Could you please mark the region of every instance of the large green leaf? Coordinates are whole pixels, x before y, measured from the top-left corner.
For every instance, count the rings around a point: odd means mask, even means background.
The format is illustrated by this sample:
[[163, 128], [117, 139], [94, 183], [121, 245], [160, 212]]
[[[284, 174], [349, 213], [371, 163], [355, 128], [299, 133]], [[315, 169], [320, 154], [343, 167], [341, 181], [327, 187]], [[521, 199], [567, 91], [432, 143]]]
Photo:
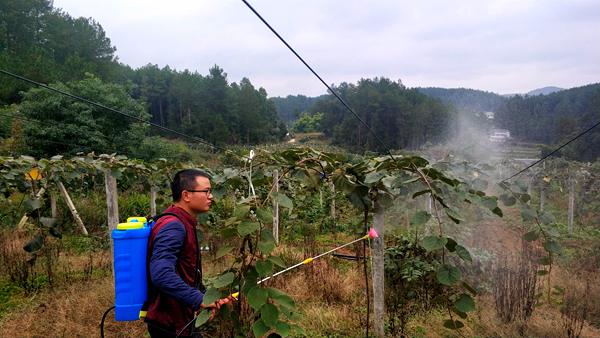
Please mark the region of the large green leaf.
[[270, 297], [274, 300], [281, 306], [285, 307], [291, 310], [295, 308], [295, 302], [290, 296], [283, 292], [277, 289], [273, 288], [269, 288], [268, 290], [269, 294]]
[[462, 274], [459, 269], [453, 266], [447, 264], [443, 264], [438, 268], [437, 273], [437, 279], [440, 283], [448, 286], [452, 286], [462, 278]]
[[285, 322], [279, 321], [276, 325], [276, 330], [279, 335], [283, 337], [285, 337], [289, 336], [290, 330], [290, 326], [289, 324]]
[[541, 223], [545, 225], [547, 225], [555, 223], [556, 221], [555, 217], [549, 212], [548, 211], [544, 211], [540, 213], [540, 217], [539, 218]]
[[470, 295], [466, 294], [461, 294], [458, 299], [454, 302], [454, 307], [461, 312], [465, 313], [470, 312], [475, 310], [475, 303], [473, 299]]
[[258, 244], [258, 247], [261, 252], [267, 255], [271, 253], [275, 248], [275, 240], [272, 233], [270, 229], [266, 229], [261, 232], [261, 238]]
[[535, 220], [537, 215], [535, 211], [529, 207], [526, 206], [521, 209], [521, 216], [524, 222], [525, 221], [526, 222]]
[[384, 174], [386, 173], [379, 171], [373, 171], [375, 172], [371, 172], [366, 175], [364, 181], [365, 184], [371, 184], [377, 182], [386, 175]]
[[270, 329], [269, 328], [260, 318], [259, 320], [255, 322], [252, 326], [252, 330], [255, 337], [258, 338], [265, 336]]
[[561, 249], [561, 248], [560, 244], [556, 241], [552, 239], [548, 239], [550, 240], [545, 241], [543, 245], [545, 250], [548, 252], [553, 253], [560, 253]]
[[424, 224], [428, 222], [431, 217], [431, 216], [428, 212], [424, 211], [418, 211], [412, 216], [410, 221], [413, 226], [419, 226]]
[[220, 258], [224, 256], [230, 252], [230, 251], [235, 248], [231, 246], [223, 246], [218, 249], [216, 254], [216, 258]]
[[248, 217], [250, 212], [250, 206], [246, 205], [238, 205], [236, 208], [234, 213], [233, 214], [234, 217], [238, 219], [244, 219]]
[[244, 221], [238, 225], [237, 230], [239, 235], [243, 237], [256, 231], [260, 228], [260, 224], [256, 222], [246, 221]]
[[531, 242], [536, 240], [539, 238], [539, 234], [538, 230], [532, 230], [523, 235], [523, 239], [529, 242]]
[[257, 310], [261, 308], [267, 301], [267, 300], [269, 293], [267, 289], [256, 286], [249, 291], [247, 295], [248, 302], [251, 307], [255, 310]]
[[464, 247], [460, 245], [457, 245], [456, 248], [456, 253], [459, 257], [465, 261], [470, 262], [472, 262], [472, 258], [468, 250]]
[[268, 208], [257, 208], [256, 210], [256, 214], [259, 220], [264, 223], [266, 224], [270, 224], [273, 222], [273, 218], [272, 209]]
[[221, 298], [221, 293], [218, 289], [214, 288], [209, 288], [205, 293], [204, 295], [202, 304], [207, 305], [213, 304], [216, 301]]
[[37, 198], [32, 199], [28, 198], [24, 201], [24, 203], [28, 211], [31, 212], [41, 208], [42, 204], [42, 203], [41, 199]]
[[260, 314], [261, 312], [261, 318], [264, 323], [271, 328], [276, 326], [279, 318], [279, 312], [276, 306], [272, 304], [268, 303], [261, 307]]
[[222, 288], [222, 287], [230, 285], [233, 281], [235, 277], [234, 273], [230, 272], [228, 272], [220, 276], [213, 282], [213, 286], [216, 288]]
[[195, 327], [197, 328], [201, 326], [206, 323], [210, 319], [211, 311], [209, 310], [202, 310], [196, 319], [195, 322]]
[[286, 195], [282, 193], [278, 192], [274, 192], [271, 197], [281, 206], [289, 209], [293, 208], [293, 203], [291, 199]]
[[271, 275], [273, 270], [273, 265], [270, 261], [266, 260], [267, 261], [257, 261], [256, 264], [256, 269], [259, 274], [261, 277], [265, 277]]
[[285, 264], [281, 257], [277, 256], [270, 256], [268, 259], [274, 264], [280, 267], [285, 268]]
[[447, 242], [447, 238], [438, 236], [427, 236], [423, 239], [422, 244], [423, 248], [428, 251], [432, 251], [441, 249], [445, 246]]

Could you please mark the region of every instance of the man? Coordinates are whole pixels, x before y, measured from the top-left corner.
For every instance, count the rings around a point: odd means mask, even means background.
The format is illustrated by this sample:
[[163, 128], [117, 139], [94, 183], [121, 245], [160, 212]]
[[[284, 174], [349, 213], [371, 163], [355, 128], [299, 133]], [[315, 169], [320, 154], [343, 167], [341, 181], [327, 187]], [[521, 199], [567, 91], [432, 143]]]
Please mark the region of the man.
[[[167, 208], [153, 227], [150, 234], [147, 260], [149, 275], [149, 285], [146, 320], [150, 336], [154, 338], [159, 337], [191, 337], [193, 325], [185, 326], [194, 318], [194, 313], [202, 308], [203, 294], [201, 259], [196, 232], [197, 216], [201, 213], [209, 211], [212, 200], [210, 176], [201, 170], [193, 169], [187, 169], [178, 172], [174, 177], [171, 187], [174, 204]], [[207, 306], [216, 309], [230, 300], [226, 299]]]

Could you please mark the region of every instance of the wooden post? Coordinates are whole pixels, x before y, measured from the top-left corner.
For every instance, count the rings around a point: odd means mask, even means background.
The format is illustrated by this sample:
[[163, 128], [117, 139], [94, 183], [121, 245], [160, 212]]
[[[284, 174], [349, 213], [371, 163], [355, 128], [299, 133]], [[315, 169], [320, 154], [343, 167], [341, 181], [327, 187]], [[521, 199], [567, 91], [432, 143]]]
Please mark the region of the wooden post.
[[115, 229], [119, 221], [118, 208], [118, 198], [117, 185], [116, 178], [110, 174], [110, 171], [105, 171], [105, 185], [106, 191], [107, 213], [107, 220], [109, 235], [110, 237], [110, 232]]
[[372, 272], [373, 294], [373, 320], [374, 332], [376, 337], [385, 337], [384, 329], [385, 313], [384, 290], [385, 281], [384, 276], [384, 208], [378, 203], [376, 202], [374, 218], [373, 217], [374, 228], [377, 232], [379, 237], [372, 240], [372, 257], [373, 261]]
[[544, 209], [545, 204], [546, 182], [543, 180], [542, 179], [540, 186], [540, 211], [543, 211]]
[[[273, 199], [273, 223], [272, 227], [273, 232], [273, 236], [277, 245], [279, 244], [279, 206], [277, 202]], [[273, 191], [278, 193], [279, 189], [279, 183], [278, 185], [279, 177], [278, 170], [274, 170], [273, 173]]]
[[51, 216], [52, 218], [56, 218], [58, 217], [57, 204], [56, 196], [53, 192], [50, 196], [51, 212]]
[[81, 228], [81, 232], [85, 235], [87, 236], [88, 232], [83, 223], [76, 209], [74, 204], [71, 199], [65, 187], [62, 182], [59, 181], [58, 184], [59, 190], [69, 209], [75, 221], [79, 226]]
[[155, 216], [156, 214], [156, 206], [157, 190], [155, 187], [151, 187], [150, 196], [150, 214], [151, 216]]
[[336, 213], [335, 194], [335, 186], [332, 182], [330, 186], [331, 188], [331, 195], [332, 193], [330, 208], [330, 215], [334, 222], [335, 225], [336, 217]]
[[570, 175], [568, 183], [569, 185], [568, 207], [568, 232], [570, 236], [573, 232], [574, 210], [575, 192], [575, 188], [576, 182], [574, 177]]

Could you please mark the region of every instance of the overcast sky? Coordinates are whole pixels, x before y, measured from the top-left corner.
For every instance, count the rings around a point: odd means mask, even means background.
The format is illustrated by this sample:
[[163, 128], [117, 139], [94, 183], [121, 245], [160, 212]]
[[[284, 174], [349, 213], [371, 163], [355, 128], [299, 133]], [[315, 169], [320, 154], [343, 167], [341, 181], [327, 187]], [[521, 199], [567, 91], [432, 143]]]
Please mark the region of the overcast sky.
[[[405, 1], [249, 0], [252, 4], [271, 24], [328, 83], [355, 82], [362, 78], [382, 76], [401, 81], [408, 87], [433, 86], [451, 88], [463, 87], [491, 91], [502, 94], [521, 93], [544, 86], [573, 87], [600, 82], [600, 0], [525, 0]], [[312, 96], [324, 94], [326, 89], [284, 46], [240, 0], [175, 0], [165, 1], [143, 0], [55, 0], [54, 5], [74, 16], [92, 17], [100, 23], [116, 48], [119, 60], [135, 68], [151, 63], [182, 70], [189, 69], [206, 75], [212, 65], [217, 64], [224, 69], [231, 83], [247, 76], [256, 87], [265, 87], [270, 97], [301, 94]]]

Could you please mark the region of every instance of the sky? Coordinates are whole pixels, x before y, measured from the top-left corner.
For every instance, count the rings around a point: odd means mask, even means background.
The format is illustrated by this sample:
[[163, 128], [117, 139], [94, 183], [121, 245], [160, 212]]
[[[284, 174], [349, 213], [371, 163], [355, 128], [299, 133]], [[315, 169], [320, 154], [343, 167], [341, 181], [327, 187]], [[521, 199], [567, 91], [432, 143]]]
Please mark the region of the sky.
[[[600, 0], [473, 0], [439, 1], [267, 0], [248, 0], [251, 4], [323, 78], [328, 84], [355, 83], [362, 78], [386, 77], [410, 87], [473, 88], [502, 94], [523, 93], [545, 86], [568, 88], [600, 82]], [[269, 96], [303, 95], [315, 96], [327, 93], [325, 88], [240, 0], [175, 0], [165, 1], [143, 0], [54, 0], [54, 7], [61, 8], [74, 17], [91, 17], [100, 23], [115, 47], [119, 61], [136, 68], [152, 63], [181, 70], [187, 69], [204, 74], [215, 64], [224, 69], [230, 82], [238, 82], [245, 76], [257, 87], [265, 88]]]

